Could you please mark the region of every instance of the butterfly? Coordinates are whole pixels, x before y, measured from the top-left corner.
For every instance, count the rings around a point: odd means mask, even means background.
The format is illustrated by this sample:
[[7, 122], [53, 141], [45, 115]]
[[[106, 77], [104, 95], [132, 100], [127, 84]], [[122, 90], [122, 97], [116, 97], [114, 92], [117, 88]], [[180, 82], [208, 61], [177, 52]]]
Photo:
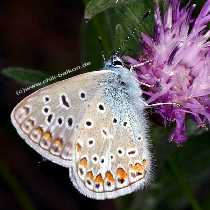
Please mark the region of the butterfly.
[[97, 199], [110, 199], [131, 193], [136, 190], [144, 188], [151, 180], [151, 154], [149, 150], [148, 125], [145, 115], [145, 103], [142, 97], [142, 91], [136, 76], [134, 72], [125, 67], [121, 59], [114, 55], [111, 59], [106, 62], [102, 70], [81, 74], [65, 80], [54, 83], [35, 92], [24, 99], [14, 108], [11, 114], [11, 120], [18, 133], [25, 141], [32, 148], [45, 158], [57, 164], [69, 168], [69, 177], [76, 189], [82, 194], [90, 198]]

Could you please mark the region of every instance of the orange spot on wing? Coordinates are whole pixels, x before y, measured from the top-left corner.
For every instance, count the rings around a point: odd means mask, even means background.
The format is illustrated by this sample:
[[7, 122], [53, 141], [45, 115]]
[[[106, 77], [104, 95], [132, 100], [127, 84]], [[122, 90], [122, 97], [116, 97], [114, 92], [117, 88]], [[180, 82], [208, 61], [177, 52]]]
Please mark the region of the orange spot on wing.
[[52, 137], [51, 133], [48, 131], [46, 133], [45, 131], [42, 138], [46, 141], [51, 141]]
[[41, 127], [38, 127], [35, 129], [37, 133], [38, 131], [41, 135], [43, 133], [43, 129]]
[[82, 158], [79, 162], [79, 165], [85, 167], [86, 168], [88, 163], [86, 158]]
[[120, 179], [124, 179], [124, 180], [128, 177], [128, 173], [122, 168], [117, 168], [117, 175]]
[[44, 131], [43, 130], [41, 127], [38, 127], [32, 130], [32, 135], [36, 135], [35, 136], [39, 135], [41, 137]]
[[96, 183], [103, 184], [104, 182], [104, 181], [101, 174], [100, 174], [96, 176], [95, 181]]
[[63, 142], [61, 138], [56, 138], [53, 143], [55, 146], [62, 146], [63, 144]]
[[61, 152], [63, 148], [63, 142], [61, 138], [56, 138], [53, 143], [51, 147], [50, 152], [51, 152], [55, 155], [60, 155]]
[[88, 179], [89, 178], [92, 180], [94, 180], [94, 176], [92, 172], [93, 171], [88, 171], [86, 175]]
[[144, 163], [143, 161], [143, 164], [137, 163], [134, 164], [136, 165], [129, 164], [131, 165], [129, 165], [131, 170], [135, 172], [138, 172], [143, 173], [145, 169], [145, 166], [146, 162]]
[[107, 171], [105, 175], [105, 178], [109, 181], [113, 183], [115, 182], [114, 178], [111, 172], [109, 171]]
[[79, 152], [80, 152], [82, 147], [78, 142], [76, 145], [76, 151]]
[[143, 171], [144, 170], [144, 166], [139, 163], [136, 163], [133, 168], [135, 169], [133, 170], [139, 171]]

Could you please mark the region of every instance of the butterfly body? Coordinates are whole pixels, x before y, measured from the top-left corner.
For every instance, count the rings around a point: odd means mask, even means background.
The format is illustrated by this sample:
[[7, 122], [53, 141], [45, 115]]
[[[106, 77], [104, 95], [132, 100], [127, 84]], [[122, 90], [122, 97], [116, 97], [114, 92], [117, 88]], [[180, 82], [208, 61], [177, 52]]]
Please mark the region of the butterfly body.
[[[76, 188], [83, 194], [91, 198], [100, 199], [114, 198], [126, 194], [143, 187], [150, 179], [151, 158], [148, 146], [147, 125], [144, 114], [144, 105], [141, 94], [142, 93], [135, 75], [122, 65], [114, 65], [110, 60], [106, 65], [104, 70], [84, 74], [53, 84], [34, 93], [25, 99], [16, 106], [11, 115], [12, 121], [18, 132], [27, 143], [44, 157], [56, 163], [69, 168], [70, 178]], [[45, 113], [45, 108], [49, 108], [48, 113]]]

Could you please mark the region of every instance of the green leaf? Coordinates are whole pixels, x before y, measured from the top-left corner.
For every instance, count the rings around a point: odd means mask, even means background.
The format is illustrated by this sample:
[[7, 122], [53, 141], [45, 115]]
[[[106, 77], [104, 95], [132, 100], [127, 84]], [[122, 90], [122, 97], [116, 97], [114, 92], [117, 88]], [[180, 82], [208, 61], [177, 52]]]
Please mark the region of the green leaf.
[[[91, 70], [95, 70], [101, 68], [104, 64], [102, 57], [104, 53], [106, 60], [115, 53], [118, 53], [122, 55], [134, 55], [138, 54], [140, 50], [139, 45], [139, 40], [140, 32], [151, 34], [154, 25], [153, 10], [154, 5], [146, 0], [133, 0], [126, 3], [127, 4], [122, 4], [116, 8], [117, 7], [111, 7], [98, 15], [90, 21], [84, 23], [82, 27], [81, 39], [81, 43], [82, 48], [81, 53], [83, 61], [92, 61]], [[101, 41], [98, 41], [99, 36]], [[150, 14], [145, 16], [148, 12]]]
[[32, 84], [41, 81], [49, 76], [49, 75], [46, 74], [42, 72], [37, 70], [27, 69], [20, 67], [7, 67], [9, 68], [4, 68], [1, 72], [3, 75], [22, 83], [23, 84]]
[[130, 2], [134, 1], [135, 0], [93, 0], [89, 1], [86, 7], [85, 12], [85, 19], [88, 20], [92, 19], [94, 16], [108, 9], [114, 7], [118, 7], [116, 6], [121, 5]]

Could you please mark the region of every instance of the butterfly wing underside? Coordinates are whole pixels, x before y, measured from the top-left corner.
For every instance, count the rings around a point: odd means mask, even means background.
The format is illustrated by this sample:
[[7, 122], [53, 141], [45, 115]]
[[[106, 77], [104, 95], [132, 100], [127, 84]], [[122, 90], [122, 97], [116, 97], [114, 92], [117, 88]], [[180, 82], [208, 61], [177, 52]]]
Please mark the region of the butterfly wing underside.
[[104, 90], [101, 88], [92, 100], [89, 108], [85, 112], [79, 124], [79, 132], [75, 132], [74, 135], [75, 140], [73, 145], [74, 149], [72, 164], [70, 168], [70, 178], [77, 189], [83, 194], [91, 198], [100, 199], [114, 198], [131, 192], [144, 186], [149, 180], [150, 155], [148, 149], [145, 121], [143, 115], [143, 110], [139, 110], [131, 103], [127, 104], [126, 99], [114, 96], [114, 104], [115, 108], [105, 101]]
[[39, 90], [22, 100], [13, 110], [11, 114], [11, 119], [12, 123], [21, 137], [35, 150], [45, 158], [65, 167], [69, 167], [71, 165], [72, 157], [72, 152], [74, 141], [72, 137], [78, 128], [78, 125], [88, 107], [90, 102], [99, 89], [99, 82], [109, 71], [103, 70], [94, 72], [82, 74], [53, 84]]

